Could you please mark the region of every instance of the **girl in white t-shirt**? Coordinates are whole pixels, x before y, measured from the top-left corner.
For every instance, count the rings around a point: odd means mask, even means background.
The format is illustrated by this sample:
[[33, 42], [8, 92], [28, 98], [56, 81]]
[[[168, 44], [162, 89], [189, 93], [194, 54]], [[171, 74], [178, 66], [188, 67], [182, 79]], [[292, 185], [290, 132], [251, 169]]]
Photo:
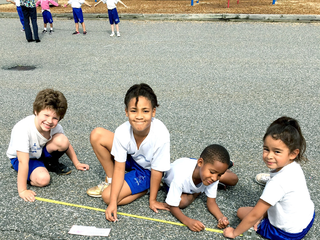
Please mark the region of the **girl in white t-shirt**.
[[314, 205], [310, 197], [303, 172], [300, 166], [297, 162], [303, 161], [307, 161], [307, 158], [303, 156], [306, 148], [306, 142], [303, 136], [298, 122], [294, 119], [287, 117], [281, 117], [272, 123], [267, 130], [263, 138], [264, 143], [263, 148], [263, 161], [271, 171], [271, 178], [267, 183], [262, 195], [257, 203], [255, 207], [243, 207], [238, 209], [237, 216], [241, 219], [243, 219], [236, 229], [230, 227], [224, 230], [224, 236], [230, 238], [234, 238], [252, 227], [263, 237], [269, 239], [302, 239], [308, 232], [312, 226], [315, 214]]
[[88, 189], [87, 194], [93, 197], [102, 197], [104, 201], [109, 205], [106, 211], [106, 218], [110, 221], [117, 221], [117, 205], [125, 205], [146, 194], [150, 187], [149, 207], [156, 212], [160, 209], [170, 210], [167, 205], [156, 200], [161, 180], [164, 172], [170, 169], [170, 138], [168, 130], [160, 120], [154, 118], [158, 104], [156, 95], [149, 85], [142, 83], [134, 85], [127, 91], [124, 102], [125, 104], [125, 111], [128, 121], [119, 126], [114, 133], [103, 128], [97, 128], [92, 131], [90, 138], [91, 144], [96, 155], [107, 175], [106, 181], [93, 188]]

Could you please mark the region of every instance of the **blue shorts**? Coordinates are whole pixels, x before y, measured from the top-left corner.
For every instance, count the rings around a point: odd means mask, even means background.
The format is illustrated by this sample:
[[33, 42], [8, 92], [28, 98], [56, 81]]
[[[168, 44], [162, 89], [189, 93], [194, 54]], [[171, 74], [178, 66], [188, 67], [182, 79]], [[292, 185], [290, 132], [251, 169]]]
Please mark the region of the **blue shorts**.
[[50, 24], [54, 22], [53, 21], [52, 16], [50, 11], [46, 11], [46, 10], [42, 12], [43, 20], [45, 24], [50, 23]]
[[314, 212], [313, 218], [309, 224], [302, 232], [298, 233], [288, 233], [271, 225], [271, 224], [268, 218], [264, 218], [260, 223], [258, 227], [257, 233], [259, 234], [263, 237], [268, 239], [277, 240], [299, 240], [303, 238], [308, 232], [311, 228], [313, 224], [315, 216]]
[[[45, 167], [44, 160], [45, 162], [46, 158], [52, 158], [51, 154], [47, 152], [46, 146], [45, 148], [44, 146], [41, 157], [38, 159], [29, 159], [29, 169], [27, 181], [30, 181], [30, 176], [31, 174], [36, 168], [41, 167]], [[12, 158], [11, 161], [12, 167], [13, 165], [14, 170], [18, 171], [18, 169], [19, 163], [18, 158]]]
[[84, 22], [83, 17], [83, 13], [81, 8], [73, 8], [73, 15], [75, 23], [79, 23], [78, 22], [82, 23]]
[[117, 10], [115, 7], [114, 9], [110, 10], [108, 8], [108, 11], [109, 21], [112, 26], [113, 23], [118, 24], [120, 22]]
[[126, 169], [127, 173], [125, 175], [124, 179], [127, 183], [131, 189], [132, 195], [142, 192], [149, 189], [150, 187], [151, 171], [147, 169], [145, 169], [138, 164], [133, 159], [129, 154], [127, 157], [126, 165]]

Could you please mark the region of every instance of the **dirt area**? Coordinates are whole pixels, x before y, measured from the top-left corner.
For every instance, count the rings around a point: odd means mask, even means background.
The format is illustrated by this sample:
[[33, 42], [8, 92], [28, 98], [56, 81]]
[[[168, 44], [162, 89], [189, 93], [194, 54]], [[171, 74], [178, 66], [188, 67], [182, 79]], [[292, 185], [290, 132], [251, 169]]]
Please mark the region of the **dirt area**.
[[[228, 0], [199, 0], [199, 4], [195, 2], [194, 6], [191, 6], [191, 0], [121, 0], [129, 7], [125, 8], [122, 4], [118, 3], [117, 7], [119, 14], [126, 13], [151, 14], [174, 14], [179, 13], [194, 14], [199, 13], [204, 14], [221, 13], [254, 14], [295, 14], [320, 15], [320, 0], [277, 0], [273, 6], [272, 4], [272, 0], [239, 0], [239, 4], [237, 4], [237, 0], [230, 0], [230, 6], [228, 9]], [[107, 13], [107, 9], [105, 4], [101, 3], [96, 7], [93, 7], [95, 0], [85, 0], [93, 6], [91, 8], [83, 4], [82, 8], [84, 13]], [[60, 6], [51, 8], [52, 13], [71, 13], [72, 11], [71, 6], [65, 7]], [[4, 5], [0, 5], [0, 12], [16, 12], [14, 4], [6, 4]], [[59, 4], [66, 4], [68, 0], [59, 0]], [[39, 7], [37, 12], [41, 13], [41, 8]]]

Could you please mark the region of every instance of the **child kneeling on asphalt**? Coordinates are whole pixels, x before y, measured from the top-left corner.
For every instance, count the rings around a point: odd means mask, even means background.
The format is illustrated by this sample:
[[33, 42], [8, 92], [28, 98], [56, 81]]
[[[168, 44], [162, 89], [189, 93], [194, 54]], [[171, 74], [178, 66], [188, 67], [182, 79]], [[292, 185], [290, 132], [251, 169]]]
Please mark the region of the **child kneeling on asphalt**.
[[235, 186], [238, 181], [237, 175], [227, 169], [232, 165], [228, 151], [224, 147], [214, 144], [205, 148], [201, 154], [199, 159], [189, 158], [181, 158], [175, 161], [171, 165], [171, 169], [165, 173], [164, 182], [169, 188], [167, 197], [165, 201], [170, 207], [170, 212], [179, 220], [188, 227], [191, 231], [202, 231], [205, 227], [203, 223], [197, 220], [188, 217], [184, 215], [181, 209], [185, 208], [191, 204], [202, 192], [205, 192], [207, 196], [207, 206], [209, 210], [217, 219], [219, 228], [225, 228], [229, 223], [228, 219], [221, 212], [216, 202], [217, 189], [219, 181], [225, 184]]
[[67, 108], [67, 100], [61, 92], [50, 89], [45, 89], [38, 93], [33, 104], [33, 114], [19, 121], [12, 129], [10, 143], [6, 154], [10, 158], [12, 166], [18, 173], [17, 180], [17, 185], [19, 196], [26, 201], [34, 202], [36, 193], [27, 189], [27, 182], [34, 186], [41, 187], [47, 186], [50, 181], [49, 171], [55, 172], [60, 175], [70, 174], [71, 170], [69, 167], [59, 163], [59, 159], [65, 152], [72, 161], [75, 167], [79, 170], [89, 170], [89, 165], [85, 164], [81, 164], [78, 160], [74, 150], [68, 139], [65, 135], [62, 126], [58, 123], [65, 115]]

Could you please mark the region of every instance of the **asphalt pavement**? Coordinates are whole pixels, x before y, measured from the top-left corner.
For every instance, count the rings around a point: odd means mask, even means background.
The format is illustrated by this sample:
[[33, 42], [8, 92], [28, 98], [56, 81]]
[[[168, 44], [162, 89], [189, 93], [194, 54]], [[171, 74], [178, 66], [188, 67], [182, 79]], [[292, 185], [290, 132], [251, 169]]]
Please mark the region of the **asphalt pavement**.
[[[27, 43], [18, 18], [1, 18], [0, 33], [0, 107], [0, 239], [14, 240], [27, 239], [106, 239], [102, 237], [71, 236], [68, 232], [73, 225], [94, 226], [100, 228], [111, 228], [110, 239], [224, 239], [220, 233], [204, 231], [197, 233], [192, 232], [185, 227], [127, 216], [119, 216], [119, 223], [106, 222], [103, 212], [41, 201], [27, 203], [19, 198], [16, 185], [17, 173], [10, 168], [10, 162], [6, 155], [11, 130], [15, 123], [32, 112], [32, 104], [38, 91], [49, 87], [62, 91], [68, 100], [69, 108], [61, 123], [75, 150], [80, 161], [90, 165], [90, 171], [78, 172], [66, 156], [61, 161], [72, 168], [72, 173], [66, 177], [51, 173], [51, 184], [44, 188], [30, 187], [38, 197], [102, 209], [107, 208], [101, 199], [88, 197], [85, 190], [103, 181], [105, 175], [92, 150], [89, 140], [90, 132], [96, 127], [104, 127], [113, 131], [126, 120], [123, 101], [125, 93], [132, 84], [144, 82], [150, 84], [157, 95], [160, 105], [155, 116], [164, 122], [171, 134], [171, 162], [180, 157], [198, 157], [204, 147], [215, 142], [227, 148], [235, 164], [232, 169], [239, 177], [239, 183], [235, 186], [218, 192], [217, 202], [224, 214], [229, 218], [231, 226], [236, 227], [239, 222], [235, 211], [242, 206], [254, 205], [264, 189], [253, 181], [255, 174], [268, 171], [262, 161], [262, 137], [269, 124], [278, 117], [285, 115], [298, 119], [307, 142], [307, 155], [310, 160], [303, 168], [311, 196], [316, 208], [316, 217], [313, 227], [304, 239], [318, 239], [320, 223], [318, 219], [320, 198], [319, 181], [319, 146], [320, 126], [319, 117], [320, 23], [205, 22], [191, 21], [155, 21], [121, 20], [120, 25], [121, 38], [109, 37], [110, 27], [106, 19], [97, 20], [85, 19], [88, 34], [73, 36], [74, 26], [73, 20], [54, 19], [54, 34], [40, 34], [41, 43]], [[157, 214], [148, 208], [148, 195], [128, 205], [119, 207], [119, 212], [169, 221], [178, 222], [169, 212], [161, 211]], [[215, 228], [217, 222], [207, 209], [205, 203], [205, 195], [201, 196], [183, 212], [188, 216], [200, 220], [209, 228]], [[158, 196], [158, 201], [165, 201], [165, 192], [161, 189]], [[38, 19], [39, 31], [42, 30], [42, 18]], [[250, 239], [263, 239], [253, 235]], [[28, 66], [35, 70], [24, 71]]]

